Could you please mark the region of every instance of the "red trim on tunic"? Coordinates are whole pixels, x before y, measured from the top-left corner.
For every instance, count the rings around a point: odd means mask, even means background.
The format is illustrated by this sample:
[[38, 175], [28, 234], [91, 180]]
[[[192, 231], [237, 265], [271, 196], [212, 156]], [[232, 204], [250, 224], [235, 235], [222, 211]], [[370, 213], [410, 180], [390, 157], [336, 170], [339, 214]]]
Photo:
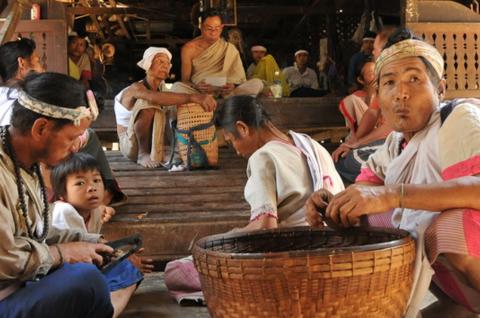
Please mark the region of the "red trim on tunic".
[[463, 214], [463, 221], [465, 240], [468, 252], [469, 255], [480, 258], [480, 211], [476, 210], [465, 210]]
[[348, 111], [344, 103], [344, 100], [342, 100], [339, 104], [339, 108], [340, 112], [344, 115], [347, 120], [351, 125], [352, 127], [356, 127], [356, 122], [354, 118], [352, 116]]
[[444, 169], [442, 173], [444, 180], [448, 180], [457, 178], [465, 176], [469, 176], [473, 175], [480, 174], [480, 155], [476, 155], [468, 159], [457, 163]]
[[273, 218], [278, 219], [277, 213], [272, 211], [264, 211], [259, 214], [254, 218], [249, 221], [252, 222], [258, 220], [261, 216], [266, 215]]
[[362, 168], [359, 175], [357, 177], [355, 181], [356, 182], [370, 182], [375, 184], [382, 185], [384, 184], [384, 181], [376, 175], [373, 171], [368, 168]]

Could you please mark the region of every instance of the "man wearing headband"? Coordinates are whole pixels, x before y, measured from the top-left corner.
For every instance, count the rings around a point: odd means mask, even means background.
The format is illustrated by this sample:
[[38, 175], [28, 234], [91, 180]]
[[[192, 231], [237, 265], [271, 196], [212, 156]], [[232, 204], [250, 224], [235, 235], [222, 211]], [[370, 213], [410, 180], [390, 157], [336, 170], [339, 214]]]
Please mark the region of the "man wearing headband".
[[253, 45], [251, 48], [251, 53], [253, 61], [249, 66], [247, 69], [246, 73], [247, 79], [252, 79], [255, 72], [255, 69], [260, 60], [265, 57], [267, 53], [267, 49], [264, 46], [260, 45]]
[[[376, 62], [375, 71], [378, 83], [378, 96], [383, 115], [395, 130], [388, 137], [383, 146], [368, 159], [354, 185], [332, 198], [328, 198], [325, 192], [316, 192], [307, 203], [307, 216], [311, 225], [319, 225], [322, 220], [316, 209], [326, 209], [326, 217], [346, 227], [357, 225], [364, 214], [368, 225], [399, 228], [409, 231], [417, 241], [417, 257], [415, 268], [414, 285], [405, 317], [416, 317], [431, 279], [438, 290], [442, 317], [459, 317], [467, 311], [480, 313], [480, 246], [477, 241], [480, 236], [480, 110], [480, 101], [473, 99], [460, 99], [441, 104], [445, 91], [443, 76], [444, 61], [441, 54], [432, 46], [414, 37], [409, 30], [402, 29], [390, 37], [389, 41]], [[323, 197], [328, 203], [322, 202]]]
[[223, 26], [219, 11], [209, 10], [203, 13], [201, 17], [201, 35], [185, 44], [182, 49], [181, 57], [182, 61], [182, 72], [181, 81], [174, 84], [173, 90], [177, 92], [188, 93], [193, 93], [198, 92], [218, 95], [224, 97], [232, 95], [249, 95], [256, 96], [263, 90], [263, 83], [257, 79], [252, 79], [247, 81], [240, 55], [238, 51], [233, 44], [227, 42], [221, 37]]
[[[7, 42], [0, 46], [0, 74], [5, 86], [0, 86], [0, 125], [9, 125], [14, 102], [17, 98], [17, 87], [19, 82], [23, 80], [28, 73], [32, 72], [36, 72], [40, 73], [44, 71], [43, 67], [40, 63], [40, 59], [36, 49], [35, 42], [27, 38], [23, 38], [18, 40]], [[116, 204], [125, 201], [126, 197], [120, 189], [112, 173], [98, 137], [93, 129], [88, 128], [85, 132], [78, 140], [75, 150], [91, 154], [99, 163], [100, 169], [104, 177], [106, 190], [105, 201], [105, 205]], [[46, 177], [47, 188], [50, 188], [48, 172], [46, 168], [43, 172]]]
[[367, 58], [371, 57], [372, 54], [374, 41], [376, 36], [375, 32], [368, 31], [363, 35], [360, 51], [352, 55], [349, 62], [347, 79], [348, 83], [350, 89], [355, 90], [356, 76], [355, 77], [356, 71], [361, 63]]
[[0, 234], [0, 317], [111, 317], [114, 313], [107, 284], [101, 273], [94, 264], [100, 264], [104, 261], [100, 253], [113, 253], [112, 247], [97, 242], [102, 238], [97, 234], [80, 233], [70, 230], [59, 230], [51, 226], [51, 216], [44, 182], [39, 167], [39, 162], [53, 167], [71, 154], [77, 139], [86, 130], [98, 112], [88, 104], [82, 84], [66, 75], [54, 73], [34, 73], [27, 76], [21, 88], [18, 99], [14, 104], [10, 126], [1, 126], [0, 131]]
[[168, 148], [171, 143], [171, 138], [168, 120], [175, 118], [175, 106], [167, 106], [190, 103], [199, 103], [205, 111], [214, 111], [217, 102], [209, 95], [195, 93], [191, 94], [166, 92], [165, 81], [169, 76], [172, 55], [166, 48], [150, 47], [143, 53], [143, 59], [136, 64], [146, 71], [146, 77], [141, 81], [133, 84], [120, 92], [115, 98], [114, 110], [116, 118], [120, 149], [124, 156], [147, 168], [154, 168], [159, 166], [169, 158], [171, 149]]
[[325, 95], [325, 93], [319, 90], [318, 78], [316, 73], [313, 69], [308, 67], [309, 53], [308, 51], [302, 49], [295, 52], [295, 59], [294, 66], [288, 67], [283, 70], [283, 74], [289, 87], [291, 97], [319, 97]]

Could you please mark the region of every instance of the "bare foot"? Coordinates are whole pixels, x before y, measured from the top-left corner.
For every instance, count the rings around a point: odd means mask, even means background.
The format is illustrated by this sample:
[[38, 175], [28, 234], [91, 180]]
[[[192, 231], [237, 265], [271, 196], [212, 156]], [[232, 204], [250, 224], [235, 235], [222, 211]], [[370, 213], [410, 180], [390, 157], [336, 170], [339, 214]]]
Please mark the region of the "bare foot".
[[142, 166], [146, 168], [155, 168], [160, 166], [160, 162], [155, 161], [151, 160], [150, 155], [151, 154], [139, 154], [137, 159], [137, 163]]

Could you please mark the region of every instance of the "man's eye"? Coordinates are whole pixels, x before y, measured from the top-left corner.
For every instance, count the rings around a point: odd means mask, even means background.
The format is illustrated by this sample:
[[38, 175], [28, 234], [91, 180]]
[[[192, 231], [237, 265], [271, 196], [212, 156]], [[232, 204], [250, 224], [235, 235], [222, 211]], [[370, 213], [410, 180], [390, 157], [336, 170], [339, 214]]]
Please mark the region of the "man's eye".
[[86, 183], [83, 181], [79, 181], [74, 184], [74, 185], [78, 186], [82, 186]]
[[413, 75], [410, 79], [410, 82], [416, 82], [420, 79], [418, 77], [414, 76]]

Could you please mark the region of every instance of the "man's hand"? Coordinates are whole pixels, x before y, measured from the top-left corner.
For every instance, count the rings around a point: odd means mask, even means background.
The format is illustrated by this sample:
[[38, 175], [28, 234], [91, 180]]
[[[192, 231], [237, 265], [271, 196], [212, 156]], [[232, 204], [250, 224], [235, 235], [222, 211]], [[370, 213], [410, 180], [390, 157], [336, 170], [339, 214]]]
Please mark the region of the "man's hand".
[[100, 253], [113, 254], [113, 248], [104, 244], [99, 243], [77, 242], [70, 242], [68, 243], [58, 244], [58, 248], [60, 249], [63, 259], [65, 263], [93, 263], [99, 265], [103, 264], [103, 259]]
[[102, 212], [102, 218], [101, 220], [102, 224], [107, 223], [116, 213], [115, 209], [111, 207], [102, 205], [98, 208], [100, 208]]
[[205, 94], [213, 94], [215, 91], [215, 87], [202, 81], [202, 82], [199, 83], [195, 85], [195, 87], [200, 93]]
[[307, 221], [312, 227], [316, 227], [323, 228], [324, 226], [324, 217], [327, 207], [329, 203], [333, 198], [333, 194], [328, 191], [329, 190], [321, 189], [312, 194], [307, 200], [305, 204], [306, 215]]
[[226, 85], [222, 86], [221, 95], [225, 97], [226, 96], [230, 95], [235, 88], [235, 85], [232, 83], [227, 83]]
[[345, 227], [349, 227], [359, 223], [361, 215], [376, 214], [386, 212], [393, 208], [399, 206], [399, 185], [384, 186], [351, 185], [344, 191], [334, 196], [326, 210], [326, 216], [333, 220], [335, 223], [340, 224]]
[[210, 95], [200, 94], [194, 94], [190, 97], [192, 102], [196, 103], [201, 105], [204, 110], [204, 111], [209, 112], [214, 111], [217, 105], [217, 103], [215, 99]]

